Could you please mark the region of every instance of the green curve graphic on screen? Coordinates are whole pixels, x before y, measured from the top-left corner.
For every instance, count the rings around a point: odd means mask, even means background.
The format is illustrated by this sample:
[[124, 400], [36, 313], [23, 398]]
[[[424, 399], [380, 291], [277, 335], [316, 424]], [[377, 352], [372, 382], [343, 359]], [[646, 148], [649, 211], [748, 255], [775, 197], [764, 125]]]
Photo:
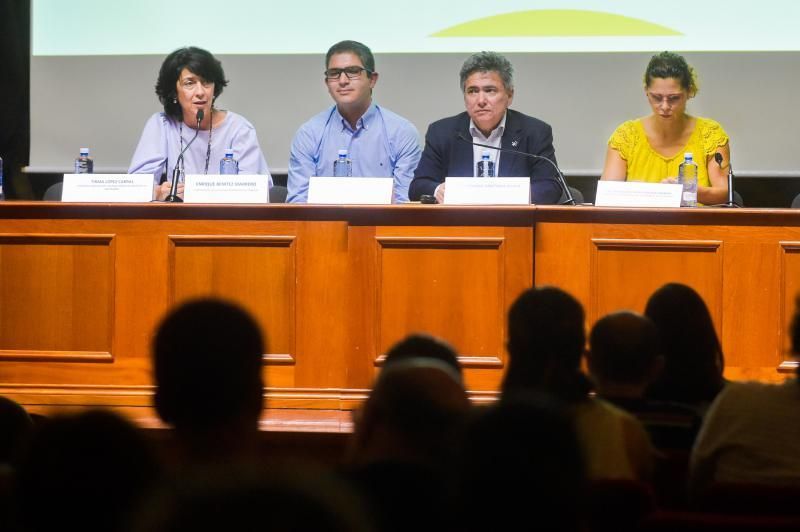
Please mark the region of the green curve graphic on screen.
[[432, 37], [568, 37], [623, 36], [674, 36], [683, 34], [670, 28], [643, 20], [616, 14], [583, 10], [529, 10], [496, 15], [478, 19], [453, 26], [433, 34]]

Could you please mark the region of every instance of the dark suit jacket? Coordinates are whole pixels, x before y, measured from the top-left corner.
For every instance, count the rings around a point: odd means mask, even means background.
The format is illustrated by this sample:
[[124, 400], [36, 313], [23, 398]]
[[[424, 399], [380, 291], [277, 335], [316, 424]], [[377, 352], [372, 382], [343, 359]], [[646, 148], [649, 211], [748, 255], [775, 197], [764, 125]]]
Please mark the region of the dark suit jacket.
[[[426, 134], [424, 150], [409, 189], [409, 196], [412, 201], [419, 200], [422, 194], [433, 195], [436, 187], [444, 181], [445, 177], [469, 177], [474, 175], [473, 147], [469, 143], [456, 137], [460, 134], [467, 139], [471, 139], [468, 113], [464, 113], [437, 121], [430, 125]], [[552, 129], [547, 123], [508, 108], [505, 129], [501, 141], [501, 148], [544, 156], [556, 163], [553, 143]], [[547, 161], [503, 152], [500, 157], [499, 177], [514, 177], [531, 176], [531, 200], [538, 204], [553, 204], [558, 202], [562, 192], [555, 170]]]

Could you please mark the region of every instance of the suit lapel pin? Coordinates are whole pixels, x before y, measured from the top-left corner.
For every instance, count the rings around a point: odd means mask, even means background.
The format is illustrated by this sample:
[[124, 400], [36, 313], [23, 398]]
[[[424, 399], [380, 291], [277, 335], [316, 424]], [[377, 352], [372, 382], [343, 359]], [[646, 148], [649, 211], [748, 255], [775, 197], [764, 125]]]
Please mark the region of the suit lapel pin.
[[514, 147], [517, 147], [519, 143], [519, 140], [513, 140], [511, 144], [513, 148]]

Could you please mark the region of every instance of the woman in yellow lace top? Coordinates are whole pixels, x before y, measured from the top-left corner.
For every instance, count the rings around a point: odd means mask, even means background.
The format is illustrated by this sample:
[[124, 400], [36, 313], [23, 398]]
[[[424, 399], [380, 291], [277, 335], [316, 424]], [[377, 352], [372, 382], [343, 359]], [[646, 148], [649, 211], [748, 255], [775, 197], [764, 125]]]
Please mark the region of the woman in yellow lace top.
[[[653, 112], [649, 116], [625, 122], [618, 127], [609, 140], [605, 164], [601, 179], [658, 182], [676, 182], [679, 165], [684, 161], [684, 153], [691, 152], [698, 167], [698, 202], [709, 205], [723, 203], [727, 200], [727, 171], [730, 157], [729, 138], [719, 123], [711, 119], [691, 116], [686, 111], [687, 100], [696, 95], [698, 90], [695, 73], [682, 56], [669, 52], [663, 52], [652, 57], [647, 67], [644, 78], [645, 94]], [[722, 166], [716, 163], [714, 153], [720, 153], [723, 158]]]

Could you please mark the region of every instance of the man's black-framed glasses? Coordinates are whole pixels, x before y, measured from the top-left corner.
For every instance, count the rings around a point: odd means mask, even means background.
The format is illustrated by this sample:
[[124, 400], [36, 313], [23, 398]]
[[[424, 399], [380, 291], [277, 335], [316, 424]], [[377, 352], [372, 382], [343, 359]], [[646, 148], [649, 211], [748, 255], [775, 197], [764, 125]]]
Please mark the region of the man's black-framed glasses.
[[338, 81], [342, 73], [346, 75], [348, 79], [353, 80], [359, 78], [362, 72], [366, 72], [368, 77], [370, 76], [372, 72], [360, 66], [349, 66], [351, 67], [339, 68], [332, 68], [325, 71], [324, 74], [327, 81]]

